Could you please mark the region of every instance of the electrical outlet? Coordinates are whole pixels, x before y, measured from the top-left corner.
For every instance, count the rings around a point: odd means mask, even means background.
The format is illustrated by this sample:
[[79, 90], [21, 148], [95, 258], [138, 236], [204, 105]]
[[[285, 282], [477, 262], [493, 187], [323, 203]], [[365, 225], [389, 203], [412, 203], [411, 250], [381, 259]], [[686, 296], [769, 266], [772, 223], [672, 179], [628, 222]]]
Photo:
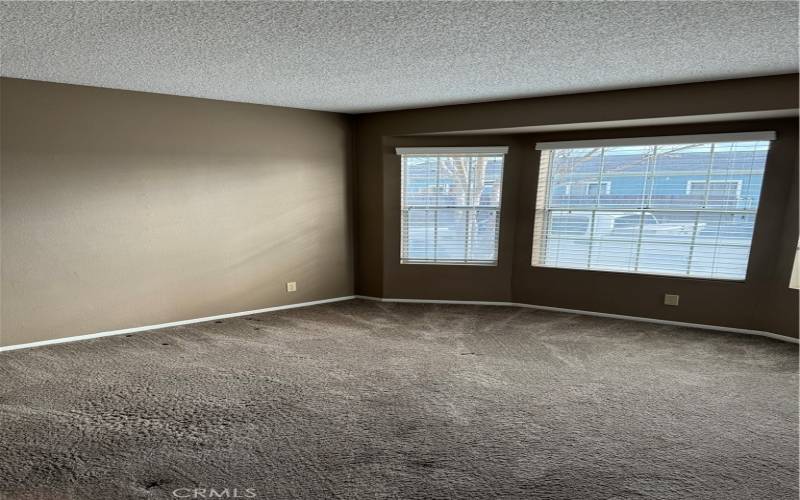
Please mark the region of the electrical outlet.
[[287, 282], [286, 284], [286, 288], [287, 292], [296, 292], [297, 288], [297, 286], [296, 282]]
[[665, 294], [664, 297], [664, 303], [665, 305], [674, 306], [678, 306], [679, 304], [679, 295], [673, 294]]

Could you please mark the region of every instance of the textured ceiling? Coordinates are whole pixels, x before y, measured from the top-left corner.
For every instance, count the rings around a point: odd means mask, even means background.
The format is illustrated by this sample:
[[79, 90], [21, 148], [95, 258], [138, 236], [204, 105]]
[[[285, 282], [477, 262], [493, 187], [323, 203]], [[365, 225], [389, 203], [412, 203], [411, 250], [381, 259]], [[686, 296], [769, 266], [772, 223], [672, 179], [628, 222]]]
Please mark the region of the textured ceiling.
[[798, 6], [796, 2], [528, 2], [2, 2], [2, 76], [343, 112], [360, 112], [509, 98], [795, 72], [798, 68]]

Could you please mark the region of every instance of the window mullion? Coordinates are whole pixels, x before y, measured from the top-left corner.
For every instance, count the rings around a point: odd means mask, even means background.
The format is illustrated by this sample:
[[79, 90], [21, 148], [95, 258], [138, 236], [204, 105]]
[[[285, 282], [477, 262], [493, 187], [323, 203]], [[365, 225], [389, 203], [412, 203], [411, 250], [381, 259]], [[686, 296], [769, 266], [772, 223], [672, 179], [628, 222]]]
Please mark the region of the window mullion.
[[433, 243], [433, 259], [435, 262], [438, 258], [438, 247], [439, 243], [438, 238], [438, 230], [439, 208], [438, 210], [439, 199], [438, 195], [440, 190], [440, 175], [442, 158], [440, 155], [437, 159], [437, 164], [434, 188], [436, 208], [434, 210], [434, 220]]
[[[687, 261], [686, 275], [691, 275], [692, 264], [695, 253], [695, 249], [699, 227], [699, 222], [701, 210], [698, 210], [695, 215], [694, 224], [691, 241], [689, 247], [689, 255]], [[706, 176], [704, 200], [700, 208], [704, 210], [708, 208], [708, 203], [711, 187], [711, 179], [715, 156], [715, 148], [716, 144], [712, 143], [710, 151], [710, 157]], [[712, 275], [714, 274], [714, 270], [712, 268]]]
[[[408, 179], [406, 163], [408, 158], [402, 157], [401, 162], [402, 191], [401, 192], [401, 231], [405, 231], [408, 235], [408, 223], [409, 211], [406, 199], [408, 191], [407, 188]], [[408, 258], [408, 238], [401, 237], [401, 260]]]
[[[653, 145], [651, 155], [648, 159], [647, 171], [645, 175], [643, 190], [643, 202], [640, 215], [638, 236], [637, 240], [634, 260], [632, 268], [634, 271], [638, 271], [640, 262], [642, 242], [644, 229], [644, 221], [646, 210], [650, 207], [655, 184], [655, 173], [658, 155], [658, 145]], [[646, 191], [647, 195], [647, 202], [644, 201]]]
[[597, 216], [597, 211], [599, 210], [600, 200], [600, 192], [601, 194], [600, 186], [602, 182], [604, 168], [605, 166], [605, 156], [606, 148], [601, 148], [600, 153], [600, 166], [597, 186], [598, 184], [597, 194], [594, 205], [592, 208], [592, 215], [589, 233], [589, 246], [587, 258], [587, 264], [589, 268], [592, 268], [592, 256], [594, 251], [595, 239], [595, 231]]
[[[472, 194], [474, 182], [474, 178], [473, 165], [476, 158], [470, 158], [468, 163], [465, 167], [467, 172], [466, 206], [471, 207], [473, 204]], [[469, 249], [471, 237], [471, 217], [472, 209], [468, 207], [465, 211], [465, 224], [464, 247], [464, 259], [467, 263], [469, 256]]]
[[606, 148], [601, 148], [600, 168], [598, 177], [597, 188], [597, 195], [595, 201], [595, 208], [599, 208], [600, 204], [600, 198], [601, 196], [603, 179], [605, 167], [605, 158]]

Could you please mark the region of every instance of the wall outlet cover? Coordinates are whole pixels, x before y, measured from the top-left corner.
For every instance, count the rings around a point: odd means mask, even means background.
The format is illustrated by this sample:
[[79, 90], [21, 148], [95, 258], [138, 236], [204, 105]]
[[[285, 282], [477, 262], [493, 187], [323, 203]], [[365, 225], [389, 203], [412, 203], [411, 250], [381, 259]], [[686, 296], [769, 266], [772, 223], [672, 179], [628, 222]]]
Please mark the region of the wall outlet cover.
[[286, 284], [286, 288], [287, 292], [294, 292], [297, 290], [297, 286], [296, 282], [287, 282]]

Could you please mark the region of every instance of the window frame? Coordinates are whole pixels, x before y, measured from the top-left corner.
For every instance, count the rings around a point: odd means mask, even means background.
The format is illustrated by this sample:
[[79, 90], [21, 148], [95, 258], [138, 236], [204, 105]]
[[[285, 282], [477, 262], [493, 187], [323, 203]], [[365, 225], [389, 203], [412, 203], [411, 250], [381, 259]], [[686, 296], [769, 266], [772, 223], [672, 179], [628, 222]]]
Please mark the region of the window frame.
[[[547, 265], [536, 263], [536, 257], [546, 251], [547, 238], [537, 238], [537, 230], [547, 217], [547, 213], [559, 210], [547, 207], [551, 194], [552, 184], [546, 175], [547, 184], [542, 191], [541, 184], [543, 177], [542, 172], [550, 169], [549, 161], [544, 160], [546, 154], [552, 150], [597, 147], [608, 148], [630, 146], [650, 146], [698, 143], [704, 144], [717, 143], [769, 141], [764, 161], [764, 166], [761, 175], [766, 177], [772, 142], [777, 139], [774, 131], [747, 132], [651, 137], [635, 137], [608, 139], [544, 142], [536, 143], [539, 168], [534, 206], [532, 245], [529, 263], [531, 267], [555, 269], [562, 271], [588, 272], [642, 276], [671, 279], [710, 281], [717, 281], [727, 283], [744, 283], [749, 277], [753, 247], [757, 233], [763, 199], [764, 181], [760, 186], [757, 199], [758, 203], [753, 213], [753, 230], [749, 239], [748, 253], [743, 276], [731, 278], [720, 276], [708, 276], [685, 274], [664, 273], [619, 269], [566, 267], [555, 265]], [[709, 184], [737, 182], [736, 195], [740, 200], [743, 186], [742, 180], [720, 180], [710, 179]], [[638, 213], [667, 212], [671, 211], [652, 207], [642, 207]], [[563, 212], [570, 214], [584, 210], [566, 208]], [[597, 207], [586, 209], [587, 213], [604, 210]], [[688, 180], [686, 187], [686, 194], [690, 192], [692, 180]], [[568, 193], [572, 183], [568, 183], [567, 188]], [[707, 180], [699, 180], [700, 184]], [[702, 214], [702, 209], [696, 210]], [[609, 207], [608, 211], [615, 210]]]
[[[498, 267], [500, 259], [500, 247], [502, 224], [503, 194], [503, 186], [505, 177], [506, 157], [508, 150], [508, 146], [482, 146], [480, 147], [396, 147], [396, 153], [400, 158], [401, 179], [400, 186], [400, 253], [399, 264], [406, 265], [460, 266], [477, 267]], [[404, 250], [408, 247], [404, 229], [404, 218], [410, 209], [404, 205], [404, 181], [405, 157], [501, 157], [501, 167], [498, 181], [500, 190], [497, 206], [493, 207], [465, 206], [461, 207], [436, 205], [426, 208], [432, 210], [465, 210], [477, 213], [481, 211], [495, 211], [497, 228], [495, 232], [494, 249], [494, 261], [462, 260], [431, 260], [423, 259], [417, 260], [404, 257]], [[424, 207], [413, 207], [417, 209], [427, 209]]]

